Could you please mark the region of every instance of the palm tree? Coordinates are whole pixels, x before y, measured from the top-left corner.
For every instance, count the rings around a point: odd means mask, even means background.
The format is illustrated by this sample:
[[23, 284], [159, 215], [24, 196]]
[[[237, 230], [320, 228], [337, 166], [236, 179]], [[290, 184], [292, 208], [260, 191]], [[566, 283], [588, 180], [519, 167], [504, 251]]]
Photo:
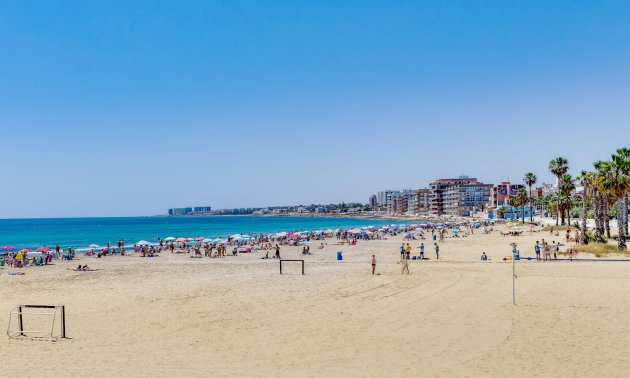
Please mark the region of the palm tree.
[[[626, 175], [630, 175], [630, 149], [625, 147], [617, 149], [616, 154], [619, 160], [622, 172]], [[626, 236], [628, 235], [628, 198], [630, 190], [630, 187], [624, 197], [620, 205], [621, 211], [621, 227], [624, 227]]]
[[559, 218], [558, 214], [560, 207], [560, 194], [558, 193], [553, 193], [545, 197], [546, 207], [546, 208], [548, 212], [556, 214], [556, 225], [558, 225]]
[[610, 207], [614, 204], [615, 198], [610, 194], [610, 189], [605, 186], [604, 182], [611, 173], [611, 162], [605, 161], [598, 161], [593, 164], [597, 172], [595, 182], [599, 193], [600, 209], [600, 226], [605, 230], [607, 239], [611, 237], [610, 232]]
[[[562, 177], [567, 174], [568, 170], [568, 160], [563, 157], [559, 157], [552, 159], [549, 163], [549, 168], [550, 172], [556, 176], [557, 180], [558, 187], [560, 186], [560, 182]], [[560, 209], [560, 212], [562, 212], [562, 223], [564, 226], [564, 221], [565, 219], [563, 209]]]
[[514, 196], [510, 196], [508, 199], [508, 203], [511, 207], [512, 212], [512, 216], [511, 220], [516, 219], [518, 220], [518, 216], [517, 214], [521, 199], [519, 196], [515, 195]]
[[587, 228], [588, 201], [594, 177], [594, 172], [588, 172], [583, 170], [578, 178], [580, 180], [583, 187], [583, 190], [581, 198], [582, 202], [582, 208], [581, 219], [582, 223], [581, 228], [581, 244], [588, 244]]
[[558, 184], [558, 188], [560, 193], [562, 197], [562, 206], [560, 210], [562, 215], [562, 220], [561, 224], [564, 225], [565, 223], [565, 210], [567, 215], [569, 218], [569, 225], [570, 223], [570, 211], [572, 207], [571, 201], [569, 200], [573, 191], [575, 190], [575, 185], [572, 178], [570, 174], [565, 174], [561, 176]]
[[[613, 198], [619, 202], [624, 200], [626, 195], [630, 190], [630, 175], [626, 174], [628, 167], [628, 160], [622, 152], [621, 154], [613, 154], [610, 162], [605, 162], [602, 167], [604, 174], [601, 181], [602, 186]], [[626, 249], [625, 236], [625, 228], [623, 224], [618, 224], [618, 250], [622, 251]]]
[[[524, 188], [520, 188], [517, 194], [518, 200], [519, 198], [519, 202], [521, 209], [522, 221], [523, 225], [525, 221], [525, 209], [524, 207], [526, 203], [530, 200], [530, 198]], [[531, 211], [531, 205], [530, 207], [530, 213]]]
[[537, 178], [535, 174], [531, 172], [527, 172], [524, 177], [524, 181], [529, 188], [529, 196], [530, 218], [530, 222], [533, 222], [532, 200], [532, 186], [537, 182]]

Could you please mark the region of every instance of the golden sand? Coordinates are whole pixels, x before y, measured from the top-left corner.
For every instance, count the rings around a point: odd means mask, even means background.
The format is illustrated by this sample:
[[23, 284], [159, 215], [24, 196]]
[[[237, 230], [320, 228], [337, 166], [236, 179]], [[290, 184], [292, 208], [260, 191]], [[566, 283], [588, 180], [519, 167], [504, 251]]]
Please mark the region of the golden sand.
[[[306, 256], [306, 276], [299, 275], [299, 266], [286, 265], [286, 275], [278, 275], [278, 261], [260, 259], [261, 253], [216, 259], [194, 259], [169, 253], [156, 258], [110, 256], [102, 259], [84, 257], [78, 262], [58, 262], [53, 266], [23, 269], [25, 276], [8, 276], [9, 269], [0, 270], [0, 306], [6, 327], [9, 309], [18, 304], [65, 304], [69, 339], [53, 342], [0, 338], [1, 376], [159, 376], [380, 377], [419, 376], [626, 376], [630, 370], [630, 320], [630, 263], [568, 262], [539, 263], [531, 261], [517, 262], [517, 306], [512, 305], [512, 263], [500, 259], [511, 254], [510, 242], [518, 242], [522, 255], [533, 255], [533, 240], [550, 237], [547, 232], [514, 237], [476, 234], [466, 238], [450, 238], [441, 244], [441, 259], [435, 261], [431, 241], [425, 241], [427, 262], [410, 261], [411, 275], [401, 275], [398, 248], [403, 238], [398, 237], [340, 247], [331, 239], [322, 251], [312, 244], [313, 256]], [[283, 247], [283, 258], [302, 258], [299, 247]], [[370, 255], [377, 254], [379, 275], [370, 275]], [[71, 271], [79, 262], [100, 270], [93, 272]], [[483, 250], [493, 259], [485, 263], [478, 260]], [[345, 261], [336, 261], [336, 251], [342, 248]], [[420, 241], [412, 241], [415, 255]]]

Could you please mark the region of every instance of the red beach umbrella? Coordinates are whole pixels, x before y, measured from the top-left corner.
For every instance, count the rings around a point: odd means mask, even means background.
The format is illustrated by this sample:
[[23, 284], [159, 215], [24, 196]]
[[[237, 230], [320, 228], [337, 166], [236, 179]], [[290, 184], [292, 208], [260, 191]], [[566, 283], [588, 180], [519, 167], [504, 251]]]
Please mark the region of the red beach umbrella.
[[12, 251], [16, 249], [15, 247], [11, 246], [4, 246], [0, 248], [0, 250], [8, 251]]
[[36, 252], [47, 252], [52, 250], [49, 247], [43, 246], [44, 247], [40, 247], [36, 249]]

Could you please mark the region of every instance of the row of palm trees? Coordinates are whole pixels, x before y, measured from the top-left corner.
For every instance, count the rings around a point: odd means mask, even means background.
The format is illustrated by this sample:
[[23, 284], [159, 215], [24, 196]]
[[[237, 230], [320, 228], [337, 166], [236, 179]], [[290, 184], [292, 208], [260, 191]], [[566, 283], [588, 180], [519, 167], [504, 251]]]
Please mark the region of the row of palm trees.
[[595, 242], [605, 242], [604, 233], [606, 238], [610, 238], [609, 214], [611, 209], [615, 206], [618, 223], [618, 251], [626, 250], [626, 237], [628, 233], [628, 196], [630, 192], [630, 148], [621, 148], [611, 155], [611, 160], [594, 162], [594, 171], [582, 171], [579, 178], [584, 188], [582, 196], [582, 224], [581, 243], [588, 244], [588, 236], [586, 232], [586, 219], [589, 206], [593, 208], [595, 224], [594, 237]]
[[[557, 191], [539, 200], [538, 205], [544, 206], [547, 211], [558, 214], [556, 225], [561, 218], [560, 224], [565, 225], [573, 209], [581, 206], [581, 228], [580, 240], [581, 244], [587, 244], [590, 240], [586, 225], [588, 214], [592, 208], [595, 222], [593, 241], [604, 244], [610, 236], [610, 212], [615, 207], [619, 225], [618, 246], [619, 251], [626, 250], [626, 237], [628, 233], [628, 196], [630, 192], [630, 148], [619, 148], [608, 161], [598, 161], [593, 164], [594, 169], [590, 171], [583, 170], [577, 179], [584, 188], [580, 199], [573, 195], [576, 180], [568, 173], [568, 162], [566, 158], [560, 157], [551, 160], [549, 164], [549, 170], [557, 179]], [[525, 183], [531, 187], [535, 182], [535, 175], [528, 173], [524, 179]], [[531, 191], [530, 193], [530, 207], [531, 205]]]
[[530, 213], [530, 221], [533, 221], [533, 204], [557, 215], [556, 224], [564, 225], [570, 222], [572, 209], [581, 207], [581, 228], [580, 240], [581, 244], [587, 244], [591, 238], [587, 232], [586, 222], [589, 211], [593, 210], [595, 225], [594, 234], [591, 239], [598, 243], [605, 243], [610, 236], [610, 214], [613, 207], [617, 215], [619, 234], [617, 239], [619, 251], [626, 250], [626, 237], [628, 233], [628, 204], [630, 192], [630, 148], [621, 148], [611, 155], [611, 160], [594, 162], [592, 171], [582, 171], [577, 180], [584, 188], [580, 198], [574, 195], [576, 180], [568, 173], [569, 169], [568, 160], [563, 157], [558, 157], [550, 161], [548, 167], [550, 171], [557, 179], [557, 191], [543, 198], [532, 198], [532, 187], [538, 182], [535, 173], [527, 172], [522, 179], [529, 189], [529, 194], [523, 188], [515, 195], [509, 197], [508, 204], [514, 209], [521, 209], [523, 223], [525, 222], [524, 209], [525, 205], [529, 203]]

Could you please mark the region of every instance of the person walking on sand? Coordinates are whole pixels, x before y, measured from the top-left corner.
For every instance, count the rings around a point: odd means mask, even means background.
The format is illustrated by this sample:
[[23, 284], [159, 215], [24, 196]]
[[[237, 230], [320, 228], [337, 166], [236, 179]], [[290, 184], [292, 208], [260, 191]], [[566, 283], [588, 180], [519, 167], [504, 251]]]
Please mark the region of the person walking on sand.
[[401, 270], [401, 274], [406, 274], [404, 273], [410, 274], [409, 269], [409, 265], [408, 260], [404, 259], [401, 259], [402, 268]]
[[405, 246], [403, 242], [400, 247], [400, 254], [401, 260], [404, 259], [405, 251]]
[[554, 260], [557, 260], [557, 255], [559, 252], [559, 242], [555, 247], [553, 252]]
[[280, 248], [278, 244], [276, 244], [275, 247], [275, 256], [274, 258], [280, 259]]
[[435, 252], [436, 256], [436, 260], [439, 260], [439, 245], [436, 243], [434, 243]]
[[405, 248], [406, 258], [408, 260], [410, 260], [411, 248], [410, 244], [408, 243], [407, 243]]
[[424, 248], [425, 248], [423, 243], [421, 243], [420, 247], [419, 245], [420, 253], [420, 260], [421, 262], [424, 258]]
[[376, 263], [376, 259], [375, 255], [372, 255], [371, 262], [372, 271], [372, 275], [376, 274], [375, 273]]

